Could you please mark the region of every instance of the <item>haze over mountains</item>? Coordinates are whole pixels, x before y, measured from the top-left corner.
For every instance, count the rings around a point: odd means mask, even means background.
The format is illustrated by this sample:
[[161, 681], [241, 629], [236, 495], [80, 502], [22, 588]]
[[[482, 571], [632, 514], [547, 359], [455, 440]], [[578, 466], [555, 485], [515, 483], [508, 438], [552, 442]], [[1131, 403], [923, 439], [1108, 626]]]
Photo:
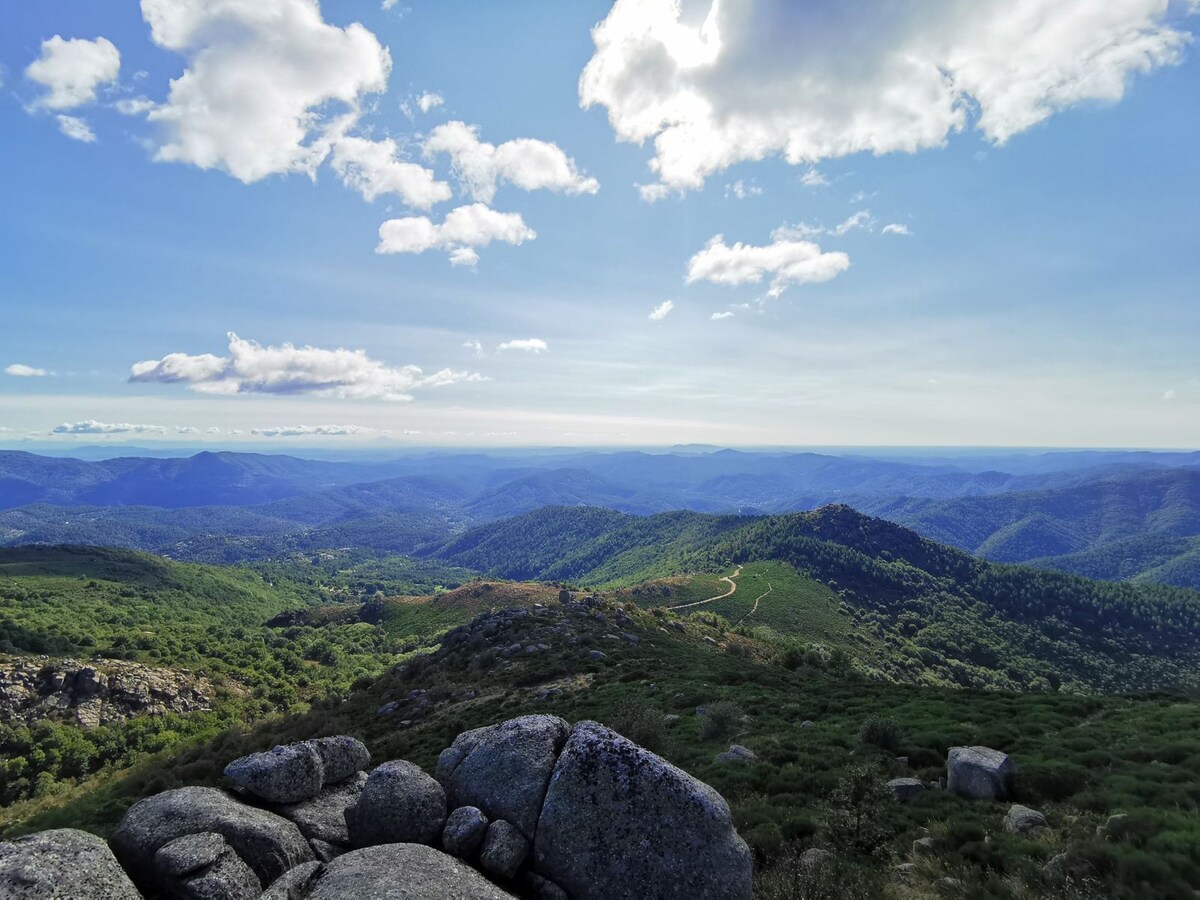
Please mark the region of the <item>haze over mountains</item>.
[[992, 454], [898, 451], [879, 455], [679, 448], [666, 452], [537, 451], [494, 453], [431, 452], [385, 461], [332, 461], [236, 452], [202, 452], [186, 458], [129, 457], [92, 461], [0, 451], [0, 540], [4, 543], [89, 543], [135, 547], [185, 559], [224, 561], [259, 558], [294, 549], [349, 545], [407, 553], [435, 544], [474, 526], [548, 507], [600, 507], [642, 516], [675, 510], [761, 516], [841, 503], [912, 528], [924, 536], [1002, 562], [1024, 562], [1110, 580], [1139, 580], [1200, 587], [1200, 454], [1103, 451]]

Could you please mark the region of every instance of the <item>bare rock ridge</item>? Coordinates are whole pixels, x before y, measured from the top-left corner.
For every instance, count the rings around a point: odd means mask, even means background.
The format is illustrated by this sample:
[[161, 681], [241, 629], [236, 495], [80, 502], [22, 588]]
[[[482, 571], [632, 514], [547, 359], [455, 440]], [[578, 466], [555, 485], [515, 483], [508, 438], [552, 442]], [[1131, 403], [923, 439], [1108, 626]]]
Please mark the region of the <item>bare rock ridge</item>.
[[64, 718], [88, 729], [145, 715], [179, 714], [210, 709], [214, 687], [205, 677], [188, 671], [153, 667], [119, 660], [85, 663], [69, 659], [52, 660], [28, 657], [0, 657], [0, 723], [30, 724], [48, 718]]
[[435, 778], [405, 760], [388, 761], [368, 772], [369, 754], [359, 740], [343, 736], [300, 742], [232, 761], [225, 770], [233, 790], [189, 786], [146, 798], [129, 809], [106, 845], [97, 837], [71, 829], [44, 832], [0, 845], [0, 897], [27, 900], [135, 900], [140, 897], [197, 900], [301, 900], [416, 898], [468, 900], [596, 898], [687, 898], [691, 900], [747, 900], [752, 890], [752, 855], [734, 828], [727, 803], [714, 789], [595, 721], [570, 724], [552, 715], [530, 715], [461, 734], [440, 756]]

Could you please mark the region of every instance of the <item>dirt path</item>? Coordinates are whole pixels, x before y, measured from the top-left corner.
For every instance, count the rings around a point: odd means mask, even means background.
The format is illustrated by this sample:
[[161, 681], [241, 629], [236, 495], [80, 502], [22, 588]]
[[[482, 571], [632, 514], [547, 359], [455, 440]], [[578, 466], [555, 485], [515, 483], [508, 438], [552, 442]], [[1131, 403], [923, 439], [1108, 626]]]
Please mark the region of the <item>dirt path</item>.
[[773, 586], [768, 581], [768, 590], [755, 599], [752, 609], [744, 616], [735, 623], [735, 627], [757, 612], [760, 601], [770, 594], [773, 590]]
[[740, 577], [743, 567], [738, 565], [734, 573], [730, 576], [725, 576], [721, 579], [730, 585], [729, 589], [726, 593], [703, 600], [674, 606], [667, 607], [667, 609], [674, 610], [690, 608], [706, 604], [727, 598], [736, 593], [737, 587], [736, 579]]

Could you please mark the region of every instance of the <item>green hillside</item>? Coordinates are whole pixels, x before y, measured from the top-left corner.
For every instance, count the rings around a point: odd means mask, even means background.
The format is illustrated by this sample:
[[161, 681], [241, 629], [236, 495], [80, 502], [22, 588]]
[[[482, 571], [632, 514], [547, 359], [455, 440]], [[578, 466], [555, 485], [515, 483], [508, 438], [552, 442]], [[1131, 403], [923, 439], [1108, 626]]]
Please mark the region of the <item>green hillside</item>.
[[924, 539], [906, 529], [840, 506], [814, 512], [762, 518], [717, 517], [691, 513], [638, 518], [588, 510], [547, 510], [471, 531], [437, 551], [437, 558], [505, 577], [567, 580], [590, 586], [626, 586], [655, 578], [699, 572], [726, 573], [733, 563], [782, 562], [834, 593], [857, 625], [890, 649], [882, 657], [872, 654], [879, 678], [975, 687], [1123, 691], [1196, 684], [1200, 667], [1200, 593], [1156, 585], [1109, 584], [1026, 567], [997, 565]]

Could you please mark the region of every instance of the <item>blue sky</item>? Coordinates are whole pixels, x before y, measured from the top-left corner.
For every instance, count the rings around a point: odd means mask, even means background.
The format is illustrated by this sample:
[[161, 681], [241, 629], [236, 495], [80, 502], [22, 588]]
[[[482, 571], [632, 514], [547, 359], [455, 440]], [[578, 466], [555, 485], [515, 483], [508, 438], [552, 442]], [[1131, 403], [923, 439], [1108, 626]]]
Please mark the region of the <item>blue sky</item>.
[[197, 14], [183, 0], [107, 3], [49, 0], [0, 10], [0, 241], [4, 248], [0, 279], [0, 441], [9, 446], [128, 440], [247, 447], [563, 444], [1200, 446], [1200, 253], [1198, 8], [1194, 4], [1131, 0], [1112, 11], [1082, 0], [892, 4], [854, 21], [839, 3], [516, 3], [215, 0]]

